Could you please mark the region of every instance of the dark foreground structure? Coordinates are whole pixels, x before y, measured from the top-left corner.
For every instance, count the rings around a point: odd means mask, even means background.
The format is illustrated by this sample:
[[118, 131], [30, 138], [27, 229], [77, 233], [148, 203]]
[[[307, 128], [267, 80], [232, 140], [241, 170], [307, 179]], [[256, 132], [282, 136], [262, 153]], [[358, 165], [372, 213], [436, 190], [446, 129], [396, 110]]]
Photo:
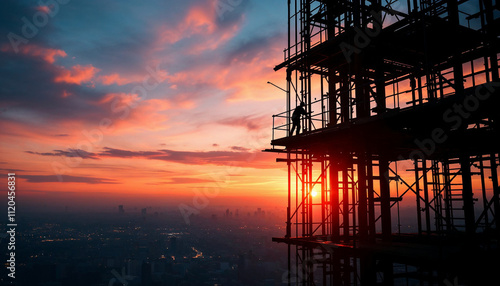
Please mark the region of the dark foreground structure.
[[[288, 245], [288, 271], [283, 278], [288, 285], [500, 285], [499, 260], [500, 191], [498, 182], [500, 138], [499, 133], [500, 95], [499, 69], [498, 65], [500, 25], [498, 1], [370, 0], [332, 1], [288, 0], [288, 46], [284, 52], [284, 60], [274, 70], [287, 69], [286, 112], [274, 115], [272, 148], [264, 151], [279, 153], [278, 161], [288, 166], [288, 200], [286, 234], [272, 240]], [[306, 116], [301, 117], [301, 134], [290, 135], [292, 112], [301, 102], [305, 103]]]

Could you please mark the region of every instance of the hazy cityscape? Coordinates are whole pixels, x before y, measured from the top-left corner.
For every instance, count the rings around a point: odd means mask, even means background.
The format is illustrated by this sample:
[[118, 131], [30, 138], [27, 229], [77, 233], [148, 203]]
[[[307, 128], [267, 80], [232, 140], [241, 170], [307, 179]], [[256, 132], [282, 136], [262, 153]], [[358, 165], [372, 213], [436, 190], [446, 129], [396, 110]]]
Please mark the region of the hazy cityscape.
[[[152, 285], [282, 285], [282, 278], [286, 272], [286, 246], [271, 242], [271, 237], [283, 234], [283, 218], [278, 211], [259, 209], [227, 209], [219, 208], [207, 209], [197, 215], [191, 216], [188, 226], [178, 210], [155, 209], [151, 207], [127, 209], [127, 206], [120, 205], [112, 212], [86, 214], [73, 212], [20, 215], [18, 223], [16, 258], [17, 265], [15, 285], [89, 285]], [[10, 285], [6, 274], [2, 275], [2, 285]]]

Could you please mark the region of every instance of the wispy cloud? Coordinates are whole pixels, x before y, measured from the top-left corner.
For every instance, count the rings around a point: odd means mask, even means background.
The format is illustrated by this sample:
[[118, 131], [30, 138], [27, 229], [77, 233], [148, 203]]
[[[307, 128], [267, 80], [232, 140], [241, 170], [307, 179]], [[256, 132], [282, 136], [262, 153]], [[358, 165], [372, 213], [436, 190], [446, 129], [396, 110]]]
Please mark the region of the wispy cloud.
[[76, 149], [70, 149], [66, 150], [53, 150], [53, 152], [41, 152], [25, 151], [26, 153], [31, 154], [45, 156], [60, 156], [73, 158], [75, 157], [79, 157], [85, 159], [98, 159], [97, 154], [85, 151], [86, 150]]
[[61, 181], [58, 176], [52, 175], [22, 175], [18, 177], [26, 180], [31, 183], [43, 183], [70, 182], [75, 183], [98, 184], [115, 184], [119, 183], [116, 180], [96, 177], [73, 176], [69, 175], [63, 175]]
[[198, 165], [239, 166], [261, 168], [273, 168], [273, 158], [269, 154], [258, 151], [253, 151], [249, 148], [238, 146], [231, 146], [229, 151], [184, 151], [163, 149], [150, 151], [144, 151], [120, 149], [105, 147], [101, 152], [91, 153], [81, 150], [76, 149], [62, 150], [55, 150], [52, 152], [41, 152], [25, 151], [26, 153], [43, 156], [51, 156], [78, 157], [86, 159], [99, 159], [104, 160], [108, 158], [135, 159], [156, 160], [192, 165]]
[[269, 125], [269, 120], [270, 122], [269, 116], [246, 115], [244, 116], [237, 116], [225, 118], [217, 121], [217, 123], [224, 125], [232, 126], [237, 127], [243, 127], [250, 131], [254, 131], [259, 130], [263, 128], [267, 128]]

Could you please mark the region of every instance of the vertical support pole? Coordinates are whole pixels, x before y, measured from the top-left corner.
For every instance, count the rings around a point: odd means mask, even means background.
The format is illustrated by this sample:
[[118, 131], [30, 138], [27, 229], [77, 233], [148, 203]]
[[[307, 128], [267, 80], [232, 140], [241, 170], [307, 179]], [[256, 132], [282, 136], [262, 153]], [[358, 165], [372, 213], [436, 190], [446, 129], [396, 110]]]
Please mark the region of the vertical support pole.
[[[328, 99], [329, 121], [330, 125], [337, 125], [337, 110], [336, 89], [335, 72], [332, 66], [328, 66], [328, 72], [327, 70], [328, 78], [328, 89], [329, 101]], [[333, 12], [334, 10], [332, 1], [327, 1], [326, 3], [327, 31], [328, 40], [333, 40], [335, 33], [335, 21]]]
[[[343, 280], [343, 284], [341, 285], [351, 285], [351, 275], [350, 273], [353, 268], [350, 260], [351, 258], [347, 255], [345, 255], [343, 259], [343, 276], [344, 274]], [[356, 279], [356, 277], [353, 278]]]
[[285, 237], [290, 239], [291, 235], [291, 191], [292, 193], [291, 184], [291, 154], [289, 151], [287, 154], [287, 159], [288, 179], [288, 197], [287, 218], [286, 234]]
[[375, 271], [376, 267], [374, 258], [373, 257], [370, 253], [365, 253], [360, 255], [360, 275], [361, 285], [376, 285], [377, 279]]
[[488, 200], [486, 191], [486, 187], [485, 174], [484, 169], [485, 169], [483, 156], [481, 154], [479, 157], [479, 167], [481, 182], [481, 188], [483, 203], [483, 208], [486, 212], [485, 213], [484, 221], [485, 221], [486, 230], [489, 230], [489, 218], [487, 208], [488, 210]]
[[328, 72], [328, 94], [329, 98], [328, 99], [329, 120], [329, 125], [332, 126], [337, 124], [337, 108], [336, 91], [334, 77], [335, 79], [335, 73], [333, 69], [329, 67]]
[[422, 159], [422, 166], [424, 190], [424, 200], [425, 204], [424, 208], [425, 212], [426, 230], [428, 236], [431, 232], [431, 227], [430, 210], [429, 206], [428, 181], [427, 172], [426, 159]]
[[287, 69], [286, 74], [287, 72], [287, 79], [286, 77], [287, 82], [286, 87], [286, 106], [287, 116], [286, 120], [287, 137], [291, 136], [294, 134], [290, 134], [291, 124], [291, 81], [292, 83], [291, 71]]
[[382, 234], [382, 239], [385, 241], [390, 241], [392, 232], [391, 227], [390, 191], [389, 178], [389, 164], [386, 159], [381, 157], [379, 161], [380, 183], [381, 212]]
[[492, 153], [490, 156], [491, 174], [491, 178], [493, 186], [493, 197], [494, 215], [494, 219], [497, 231], [500, 231], [500, 188], [498, 178], [496, 159], [496, 154]]
[[[386, 81], [385, 83], [384, 62], [384, 58], [382, 55], [382, 51], [377, 51], [381, 53], [381, 56], [377, 57], [376, 61], [375, 74], [375, 84], [376, 92], [375, 96], [377, 107], [376, 105], [376, 110], [378, 114], [386, 112], [386, 94], [385, 89]], [[381, 8], [382, 6], [381, 0], [377, 0], [375, 4], [377, 10], [375, 20], [374, 18], [373, 27], [377, 27], [381, 30], [382, 29], [383, 17]], [[368, 95], [367, 97], [368, 105], [369, 110], [370, 106], [370, 99]], [[368, 114], [369, 116], [370, 111], [368, 110]]]
[[330, 152], [330, 200], [331, 222], [331, 233], [333, 242], [339, 242], [339, 238], [340, 234], [339, 229], [339, 182], [338, 173], [339, 169], [337, 160], [333, 152]]
[[422, 83], [421, 76], [418, 76], [417, 80], [418, 88], [418, 101], [419, 105], [423, 104], [423, 100]]
[[487, 25], [487, 33], [489, 53], [490, 63], [491, 69], [492, 81], [498, 81], [499, 77], [498, 65], [497, 56], [496, 46], [497, 40], [496, 31], [497, 27], [495, 23], [493, 12], [494, 11], [493, 6], [491, 0], [483, 0], [485, 8], [486, 19]]
[[460, 160], [462, 179], [462, 189], [463, 205], [465, 220], [465, 227], [466, 233], [470, 235], [475, 232], [475, 219], [474, 210], [473, 195], [469, 156], [467, 155], [461, 155]]
[[287, 253], [288, 257], [287, 266], [288, 271], [287, 276], [287, 282], [288, 286], [291, 286], [291, 244], [289, 243], [287, 243]]
[[355, 86], [356, 108], [356, 118], [368, 117], [370, 114], [369, 106], [370, 102], [369, 97], [367, 93], [367, 89], [364, 86], [363, 72], [362, 67], [361, 58], [359, 54], [355, 54], [354, 58], [355, 70], [355, 80], [354, 78]]
[[350, 164], [348, 161], [347, 155], [343, 153], [342, 160], [343, 165], [342, 168], [342, 178], [343, 194], [342, 199], [343, 197], [343, 211], [342, 209], [343, 217], [344, 242], [349, 240], [349, 232], [350, 234], [349, 227], [350, 223], [349, 222], [349, 215], [350, 211], [349, 200], [349, 190], [348, 186], [349, 182], [348, 177], [348, 170], [350, 166]]
[[320, 204], [321, 210], [321, 223], [322, 235], [326, 235], [326, 224], [327, 226], [326, 217], [326, 186], [325, 188], [326, 180], [326, 171], [327, 173], [326, 166], [325, 157], [322, 156], [320, 160], [321, 160], [321, 206]]
[[349, 97], [350, 89], [349, 85], [350, 83], [349, 74], [342, 72], [340, 75], [341, 79], [340, 98], [340, 100], [341, 122], [344, 123], [348, 122], [350, 117], [350, 106]]
[[321, 265], [322, 271], [322, 276], [323, 286], [327, 286], [327, 266], [327, 262], [326, 258], [327, 254], [326, 250], [322, 249], [321, 251], [322, 255], [322, 261]]
[[[495, 21], [493, 13], [493, 6], [491, 0], [483, 0], [485, 8], [485, 16], [487, 24], [487, 29], [488, 45], [490, 52], [489, 54], [491, 70], [491, 76], [492, 82], [498, 82], [499, 80], [498, 62], [497, 59], [498, 56], [497, 51], [497, 39], [496, 32], [497, 26], [495, 25]], [[491, 173], [493, 188], [493, 196], [494, 218], [496, 228], [500, 233], [500, 189], [497, 172], [497, 168], [496, 157], [499, 154], [492, 153], [490, 156]], [[498, 115], [493, 119], [494, 129], [498, 129]]]
[[[291, 126], [290, 127], [291, 109], [291, 100], [290, 96], [291, 86], [291, 72], [287, 67], [286, 74], [286, 79], [287, 83], [286, 88], [286, 103], [287, 119], [287, 123], [286, 127], [287, 131], [287, 137], [292, 135], [293, 134], [289, 134]], [[291, 12], [291, 0], [288, 0], [287, 20], [287, 54], [285, 54], [285, 60], [288, 60], [290, 58], [291, 50], [291, 18], [290, 20]]]
[[422, 225], [421, 210], [420, 199], [421, 201], [420, 190], [419, 170], [418, 161], [418, 159], [414, 159], [414, 163], [415, 169], [414, 174], [415, 172], [415, 178], [416, 198], [417, 218], [417, 223], [418, 235], [422, 235]]
[[440, 177], [439, 172], [440, 172], [439, 163], [438, 161], [432, 161], [433, 167], [432, 171], [433, 173], [433, 183], [434, 195], [436, 206], [435, 208], [438, 213], [439, 214], [435, 216], [436, 224], [436, 228], [440, 230], [438, 231], [443, 231], [443, 219], [442, 204], [443, 206], [442, 196], [440, 195], [441, 187]]
[[[354, 243], [354, 246], [356, 243], [357, 227], [358, 227], [357, 222], [357, 218], [356, 197], [356, 183], [354, 179], [354, 168], [353, 164], [351, 165], [350, 174], [351, 181], [350, 184], [351, 188], [350, 189], [351, 197], [352, 209], [351, 207], [352, 213], [352, 235]], [[354, 261], [356, 261], [356, 258], [354, 258]]]
[[[305, 117], [307, 121], [305, 126], [307, 126], [307, 131], [311, 131], [312, 129], [311, 110], [312, 112], [312, 97], [311, 92], [312, 94], [311, 81], [311, 67], [307, 53], [305, 53], [305, 77], [306, 89], [307, 97], [303, 99], [307, 100], [306, 109], [308, 113]], [[304, 29], [302, 32], [304, 38], [305, 52], [309, 51], [311, 47], [311, 34], [310, 36], [311, 28], [311, 12], [310, 1], [306, 0], [308, 1], [304, 1], [304, 7], [303, 7], [305, 15]]]
[[312, 159], [312, 154], [308, 152], [307, 156], [308, 160], [307, 161], [307, 168], [308, 186], [307, 188], [309, 192], [308, 199], [308, 234], [311, 235], [313, 234], [313, 206], [314, 200], [312, 196], [312, 192], [314, 184], [313, 182], [312, 171], [313, 164]]
[[368, 238], [367, 212], [367, 199], [366, 176], [366, 170], [365, 166], [366, 158], [364, 152], [358, 152], [358, 159], [357, 164], [358, 170], [358, 218], [359, 234], [359, 238], [361, 242], [366, 242]]
[[336, 286], [344, 285], [341, 280], [341, 263], [339, 255], [337, 253], [331, 252], [330, 254], [332, 261], [332, 265], [331, 269], [332, 273], [332, 280], [330, 284]]
[[353, 23], [355, 27], [360, 27], [361, 23], [360, 14], [361, 13], [360, 0], [352, 0], [353, 12], [353, 19], [354, 23]]
[[[461, 59], [461, 55], [458, 45], [455, 49], [453, 59], [453, 69], [454, 79], [455, 91], [457, 95], [462, 95], [464, 91], [463, 76], [463, 69]], [[459, 18], [458, 1], [454, 0], [448, 0], [447, 2], [449, 21], [455, 27], [455, 31], [458, 35]]]
[[445, 159], [442, 164], [443, 168], [443, 182], [445, 190], [445, 204], [446, 226], [446, 230], [450, 232], [453, 228], [452, 223], [453, 206], [452, 195], [451, 190], [452, 192], [450, 177], [448, 160], [446, 159]]
[[305, 161], [306, 163], [305, 156], [305, 155], [302, 151], [301, 158], [301, 173], [302, 177], [301, 186], [301, 203], [302, 201], [301, 208], [301, 219], [302, 231], [301, 236], [305, 236], [307, 232], [306, 227], [307, 212], [306, 197], [306, 185], [305, 180], [307, 180], [306, 176], [305, 167]]
[[[299, 251], [299, 247], [296, 245], [294, 246], [295, 250], [295, 266], [294, 270], [295, 268], [294, 274], [295, 272], [294, 278], [297, 282], [293, 284], [295, 285], [299, 285], [298, 283], [299, 279], [299, 275], [301, 274], [299, 269], [299, 256], [300, 258]], [[290, 284], [292, 284], [291, 281]]]
[[302, 285], [307, 286], [305, 285], [309, 285], [308, 280], [309, 282], [308, 271], [308, 261], [306, 248], [303, 246], [301, 247], [302, 253], [301, 258], [301, 262], [302, 278], [301, 276]]
[[368, 202], [368, 218], [369, 240], [371, 242], [375, 242], [376, 229], [375, 206], [374, 196], [373, 171], [373, 166], [372, 161], [373, 159], [371, 154], [367, 154], [367, 180]]

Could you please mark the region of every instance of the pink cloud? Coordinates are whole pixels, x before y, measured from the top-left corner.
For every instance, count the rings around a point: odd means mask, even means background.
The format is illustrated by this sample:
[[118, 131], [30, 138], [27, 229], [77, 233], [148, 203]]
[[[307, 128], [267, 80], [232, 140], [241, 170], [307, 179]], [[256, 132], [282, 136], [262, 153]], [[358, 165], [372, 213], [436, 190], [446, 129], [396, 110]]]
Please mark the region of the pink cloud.
[[212, 7], [208, 7], [196, 6], [191, 8], [186, 16], [184, 21], [184, 25], [186, 26], [195, 33], [208, 33], [210, 34], [214, 32], [216, 28], [215, 19], [216, 19], [215, 10], [212, 4]]
[[59, 75], [55, 77], [54, 81], [57, 83], [66, 83], [75, 84], [79, 85], [84, 82], [90, 82], [93, 78], [96, 73], [100, 71], [99, 69], [91, 65], [82, 66], [80, 65], [72, 66], [69, 70], [63, 67], [62, 66], [60, 70]]
[[[78, 65], [73, 66], [69, 69], [61, 66], [53, 65], [58, 57], [67, 57], [65, 50], [42, 47], [34, 44], [27, 44], [19, 47], [19, 53], [32, 57], [41, 59], [47, 63], [51, 64], [55, 67], [58, 74], [54, 79], [54, 82], [61, 83], [80, 84], [84, 82], [89, 82], [93, 79], [95, 74], [99, 72], [100, 70], [92, 65], [88, 65], [84, 66]], [[14, 51], [11, 46], [6, 44], [0, 47], [0, 51], [14, 53]], [[67, 97], [69, 94], [64, 93], [62, 97]], [[39, 7], [45, 7], [44, 5]]]
[[207, 5], [202, 6], [195, 6], [191, 8], [181, 22], [174, 26], [163, 26], [160, 30], [160, 40], [161, 44], [168, 44], [175, 43], [184, 38], [188, 38], [195, 34], [205, 33], [212, 34], [216, 29], [216, 16], [214, 12], [215, 10], [210, 7], [206, 7]]
[[45, 12], [43, 13], [49, 14], [51, 11], [49, 7], [47, 6], [39, 6], [35, 8], [38, 11]]
[[[81, 122], [74, 120], [68, 120], [54, 124], [46, 124], [42, 122], [38, 122], [38, 124], [26, 124], [22, 122], [8, 121], [0, 120], [0, 124], [3, 126], [2, 135], [6, 142], [14, 142], [21, 139], [22, 144], [32, 144], [36, 145], [41, 144], [49, 144], [58, 145], [65, 144], [69, 141], [77, 138], [84, 127]], [[46, 131], [40, 132], [41, 127]], [[64, 132], [64, 136], [59, 136], [59, 135]]]
[[125, 85], [131, 83], [138, 82], [142, 80], [143, 79], [137, 76], [132, 76], [128, 77], [121, 75], [117, 73], [113, 73], [108, 75], [99, 76], [97, 80], [103, 84], [105, 85], [109, 85], [116, 84], [122, 86], [120, 85]]
[[171, 104], [168, 100], [162, 99], [143, 99], [137, 94], [116, 93], [112, 93], [105, 96], [95, 104], [110, 110], [113, 116], [113, 127], [115, 128], [115, 132], [125, 132], [131, 129], [143, 128], [155, 130], [166, 128], [165, 123], [168, 119], [168, 116], [163, 112], [171, 108]]
[[[47, 48], [43, 47], [33, 44], [27, 44], [19, 47], [19, 51], [21, 54], [30, 56], [34, 57], [38, 57], [42, 59], [46, 62], [51, 64], [55, 63], [56, 57], [66, 57], [67, 55], [65, 51], [58, 49]], [[5, 52], [15, 52], [9, 44], [4, 44], [0, 49], [0, 51]]]
[[138, 95], [137, 94], [117, 93], [109, 93], [99, 100], [98, 104], [101, 105], [106, 104], [110, 104], [113, 102], [118, 106], [124, 105], [129, 106], [135, 106], [136, 104], [140, 99]]
[[62, 97], [65, 98], [66, 98], [72, 95], [72, 93], [65, 90], [63, 90]]
[[254, 151], [244, 148], [243, 149], [237, 148], [230, 151], [186, 151], [162, 149], [163, 150], [150, 150], [146, 151], [128, 150], [104, 147], [104, 150], [97, 154], [99, 158], [103, 158], [110, 157], [126, 159], [138, 159], [157, 160], [192, 165], [242, 166], [260, 169], [267, 169], [276, 167], [274, 160], [276, 155], [269, 153], [264, 153], [260, 151]]
[[189, 98], [193, 95], [189, 93], [181, 93], [172, 98], [172, 103], [175, 108], [184, 109], [191, 109], [196, 107], [197, 105], [196, 101], [191, 98]]
[[248, 115], [246, 116], [238, 116], [225, 118], [221, 120], [217, 121], [217, 123], [224, 125], [236, 127], [243, 127], [250, 131], [260, 130], [260, 129], [269, 127], [269, 120], [270, 122], [269, 116], [265, 115], [266, 116], [256, 116]]
[[169, 75], [167, 78], [170, 84], [176, 86], [180, 91], [185, 87], [196, 85], [203, 85], [227, 92], [227, 101], [234, 101], [249, 100], [258, 101], [262, 101], [280, 98], [283, 96], [283, 92], [278, 90], [267, 83], [269, 81], [279, 84], [285, 81], [283, 72], [276, 72], [272, 69], [276, 64], [282, 61], [282, 47], [283, 43], [277, 39], [260, 48], [263, 51], [241, 52], [230, 59], [226, 62], [221, 63], [216, 61], [211, 61], [200, 64], [189, 66], [184, 70], [174, 74]]
[[195, 46], [190, 46], [185, 52], [192, 54], [198, 54], [206, 50], [214, 50], [235, 36], [242, 21], [232, 25], [224, 26], [218, 25], [217, 19], [218, 19], [216, 1], [207, 1], [190, 8], [182, 20], [178, 24], [162, 26], [158, 32], [158, 41], [157, 46], [161, 49], [167, 44], [172, 44], [184, 39], [196, 36], [200, 38]]

